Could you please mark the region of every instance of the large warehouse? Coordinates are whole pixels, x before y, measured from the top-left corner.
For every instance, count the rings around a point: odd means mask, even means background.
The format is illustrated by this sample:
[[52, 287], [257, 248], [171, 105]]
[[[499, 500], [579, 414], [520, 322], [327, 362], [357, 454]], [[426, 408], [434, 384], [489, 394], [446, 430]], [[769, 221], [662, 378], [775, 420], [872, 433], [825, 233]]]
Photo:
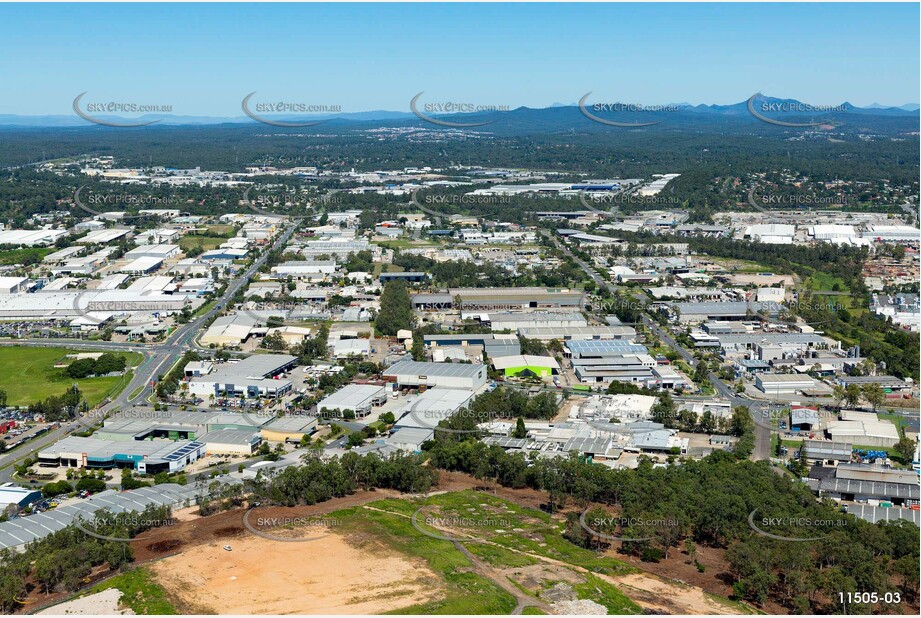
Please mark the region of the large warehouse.
[[205, 452], [205, 445], [197, 441], [138, 440], [113, 441], [82, 437], [68, 436], [38, 453], [39, 467], [65, 467], [98, 469], [131, 468], [143, 473], [154, 474], [161, 472], [177, 472], [203, 456]]
[[449, 388], [464, 388], [476, 390], [486, 384], [487, 378], [487, 366], [480, 364], [438, 363], [407, 361], [399, 362], [393, 365], [383, 373], [384, 377], [395, 382], [401, 387], [415, 388], [421, 386], [433, 387], [438, 386]]
[[809, 376], [796, 374], [765, 374], [756, 375], [755, 380], [757, 388], [766, 394], [770, 395], [785, 394], [794, 394], [798, 392], [813, 390], [816, 386], [816, 381]]
[[294, 384], [288, 379], [272, 379], [297, 364], [297, 357], [281, 354], [257, 354], [235, 363], [229, 362], [216, 366], [212, 372], [204, 376], [192, 378], [189, 383], [189, 393], [206, 399], [212, 395], [218, 396], [222, 393], [233, 395], [243, 395], [249, 398], [264, 397], [281, 397], [292, 390]]
[[497, 370], [503, 371], [506, 377], [515, 376], [528, 372], [539, 377], [548, 377], [560, 371], [560, 364], [552, 357], [546, 356], [524, 355], [510, 356], [492, 359], [491, 364]]
[[347, 412], [352, 412], [358, 418], [362, 418], [368, 415], [374, 407], [382, 405], [387, 399], [387, 389], [383, 386], [368, 384], [349, 384], [320, 401], [317, 406], [317, 413], [321, 415], [331, 414], [340, 418]]

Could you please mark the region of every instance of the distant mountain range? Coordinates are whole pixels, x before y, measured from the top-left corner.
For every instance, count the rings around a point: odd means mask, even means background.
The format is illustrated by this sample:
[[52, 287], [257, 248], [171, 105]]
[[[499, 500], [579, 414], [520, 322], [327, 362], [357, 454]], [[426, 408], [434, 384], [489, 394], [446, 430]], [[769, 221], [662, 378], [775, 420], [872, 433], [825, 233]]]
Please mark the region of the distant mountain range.
[[[652, 119], [679, 125], [711, 118], [715, 121], [731, 119], [758, 122], [748, 111], [748, 100], [728, 105], [676, 103], [668, 104], [678, 111], [646, 112], [595, 112], [588, 101], [585, 108], [602, 117], [634, 122]], [[565, 104], [555, 103], [549, 107], [543, 108], [520, 107], [508, 112], [456, 114], [430, 116], [459, 123], [472, 123], [478, 120], [494, 120], [498, 118], [515, 121], [536, 120], [546, 130], [569, 130], [572, 121], [587, 121], [576, 103]], [[297, 116], [271, 115], [272, 121], [291, 122], [309, 122], [326, 121], [323, 126], [353, 123], [402, 124], [423, 122], [411, 112], [375, 110], [371, 111], [329, 114], [317, 114]], [[858, 107], [846, 102], [836, 107], [834, 111], [818, 114], [836, 120], [857, 116], [917, 119], [921, 105], [912, 103], [896, 106], [885, 106], [877, 103], [864, 107]], [[92, 123], [75, 115], [46, 115], [40, 116], [0, 114], [0, 126], [25, 128], [92, 127]], [[151, 114], [132, 118], [132, 122], [158, 121], [156, 126], [196, 126], [230, 124], [258, 124], [254, 119], [244, 115], [229, 117], [191, 116], [164, 114]], [[804, 104], [794, 99], [780, 99], [765, 97], [758, 101], [786, 105], [788, 109], [803, 109]], [[125, 117], [97, 114], [93, 118], [111, 122], [126, 121]], [[487, 126], [481, 130], [490, 131], [493, 127]]]

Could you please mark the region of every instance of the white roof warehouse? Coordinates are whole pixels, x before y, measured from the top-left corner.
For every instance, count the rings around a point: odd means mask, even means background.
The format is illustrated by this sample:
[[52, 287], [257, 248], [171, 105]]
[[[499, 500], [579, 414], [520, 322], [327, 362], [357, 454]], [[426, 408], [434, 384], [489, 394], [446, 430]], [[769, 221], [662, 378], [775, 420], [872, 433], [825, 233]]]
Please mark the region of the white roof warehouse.
[[485, 384], [487, 379], [487, 369], [485, 365], [479, 364], [434, 363], [410, 361], [399, 361], [384, 372], [383, 377], [394, 380], [400, 387], [439, 386], [449, 388], [465, 388], [476, 390]]

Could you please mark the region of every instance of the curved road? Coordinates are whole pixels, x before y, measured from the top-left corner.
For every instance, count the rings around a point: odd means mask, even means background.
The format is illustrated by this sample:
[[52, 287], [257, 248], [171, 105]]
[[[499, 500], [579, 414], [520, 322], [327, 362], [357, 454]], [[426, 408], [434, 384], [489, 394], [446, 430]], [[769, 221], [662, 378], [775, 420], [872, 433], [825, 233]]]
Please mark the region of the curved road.
[[[284, 246], [299, 226], [295, 221], [280, 235], [269, 249], [264, 250], [258, 259], [242, 274], [231, 282], [212, 308], [208, 312], [189, 322], [180, 326], [164, 341], [152, 346], [106, 342], [81, 342], [65, 343], [69, 347], [100, 349], [128, 350], [145, 353], [146, 358], [135, 370], [131, 381], [115, 398], [99, 409], [104, 414], [128, 405], [146, 396], [151, 387], [151, 382], [171, 368], [191, 346], [201, 327], [225, 308], [227, 303], [250, 279], [266, 261], [271, 251]], [[64, 425], [40, 438], [0, 456], [0, 468], [5, 468], [61, 439], [74, 430], [82, 427], [80, 423], [72, 422]], [[7, 345], [46, 346], [59, 346], [68, 340], [15, 340], [1, 342]]]

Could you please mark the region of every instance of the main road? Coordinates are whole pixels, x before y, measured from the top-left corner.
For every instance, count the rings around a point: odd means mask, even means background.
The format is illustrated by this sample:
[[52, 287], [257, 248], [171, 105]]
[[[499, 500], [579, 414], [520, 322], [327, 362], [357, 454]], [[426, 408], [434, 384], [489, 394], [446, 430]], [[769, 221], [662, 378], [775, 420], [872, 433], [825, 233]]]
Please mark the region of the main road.
[[[226, 305], [264, 264], [272, 251], [284, 246], [297, 229], [298, 223], [293, 221], [277, 239], [271, 247], [263, 252], [244, 273], [233, 279], [211, 309], [200, 316], [178, 327], [164, 341], [152, 346], [106, 342], [78, 342], [70, 343], [65, 340], [18, 340], [1, 342], [5, 344], [36, 346], [63, 346], [79, 348], [127, 350], [145, 353], [146, 358], [134, 371], [131, 381], [115, 398], [96, 411], [94, 416], [99, 417], [143, 399], [150, 389], [154, 380], [171, 368], [192, 345], [201, 327], [224, 309]], [[54, 443], [76, 429], [83, 427], [80, 423], [71, 421], [35, 440], [0, 456], [0, 468], [6, 467]]]
[[[770, 416], [779, 407], [770, 403], [762, 402], [737, 393], [719, 377], [711, 373], [708, 379], [719, 394], [729, 400], [733, 406], [744, 406], [748, 408], [755, 427], [755, 447], [751, 457], [756, 460], [769, 460], [771, 456], [771, 433]], [[606, 288], [613, 296], [619, 288], [603, 278], [587, 263], [577, 256], [551, 233], [545, 230], [541, 232], [581, 268], [597, 286]], [[643, 314], [642, 323], [679, 354], [694, 369], [700, 361], [677, 341], [666, 329], [662, 328], [647, 315]]]

